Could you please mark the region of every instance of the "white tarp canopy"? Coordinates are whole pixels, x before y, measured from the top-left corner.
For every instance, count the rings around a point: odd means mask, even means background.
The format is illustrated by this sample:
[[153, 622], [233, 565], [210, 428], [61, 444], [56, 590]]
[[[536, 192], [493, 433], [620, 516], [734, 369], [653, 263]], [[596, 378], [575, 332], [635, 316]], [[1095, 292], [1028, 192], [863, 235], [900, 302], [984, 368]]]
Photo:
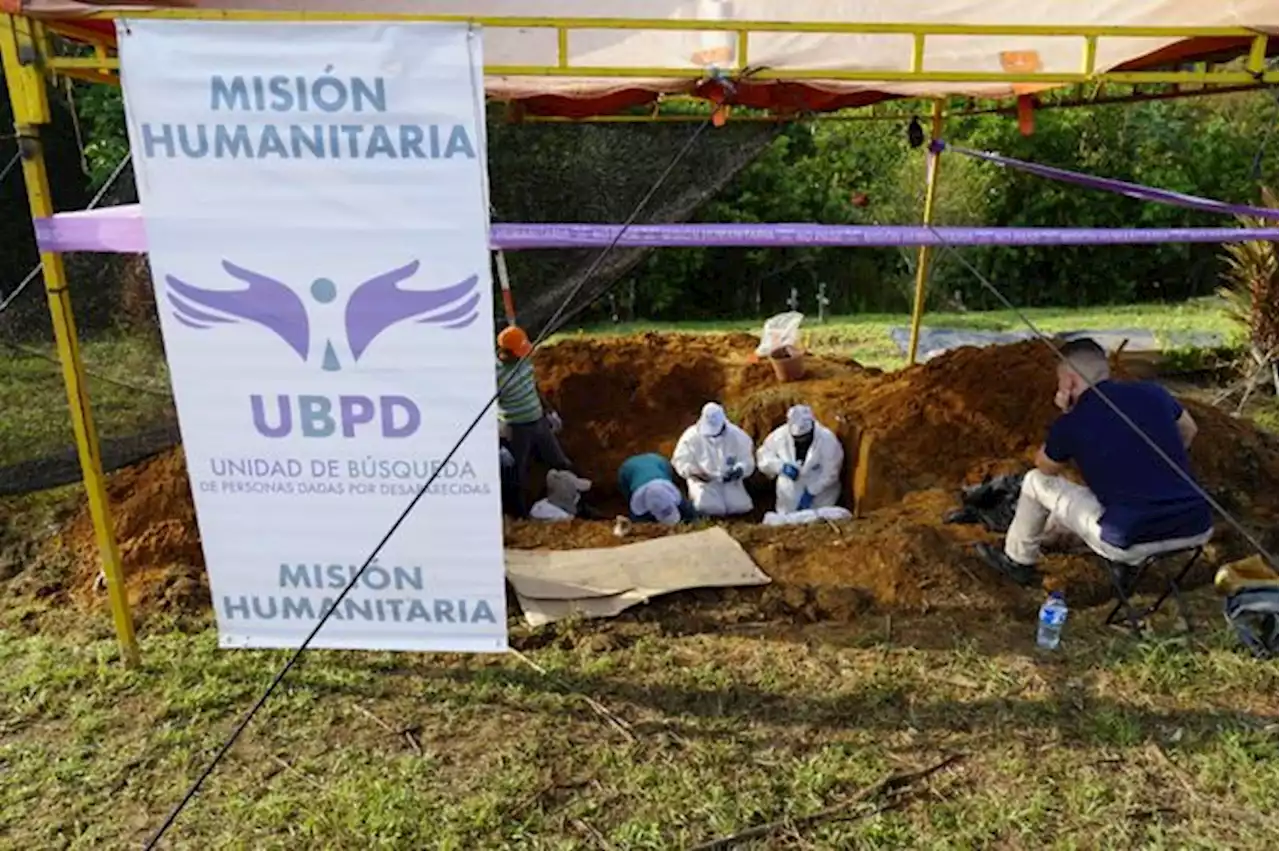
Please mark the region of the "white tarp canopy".
[[[529, 0], [199, 0], [199, 9], [277, 12], [450, 15], [484, 18], [569, 18], [831, 23], [1066, 27], [1070, 28], [1145, 27], [1243, 28], [1272, 35], [1280, 28], [1280, 13], [1274, 0], [1076, 0], [944, 0], [888, 4], [875, 0]], [[886, 97], [955, 94], [996, 97], [1024, 94], [1038, 86], [990, 82], [842, 81], [821, 78], [822, 71], [910, 71], [911, 35], [752, 31], [747, 40], [747, 66], [761, 70], [737, 89], [737, 103], [783, 110], [827, 109], [864, 104]], [[571, 68], [617, 69], [737, 67], [736, 33], [680, 30], [588, 29], [574, 27], [567, 32], [568, 64]], [[1009, 72], [1079, 73], [1085, 40], [1078, 36], [1005, 35], [938, 34], [927, 37], [923, 68], [930, 72], [1002, 73]], [[632, 105], [655, 93], [692, 91], [697, 82], [686, 77], [607, 75], [490, 77], [485, 83], [490, 96], [502, 99], [554, 101], [530, 106], [545, 112], [583, 112], [587, 101], [598, 102], [588, 111], [609, 112]], [[1098, 38], [1095, 69], [1141, 68], [1247, 48], [1248, 38], [1219, 34], [1202, 38]], [[487, 66], [555, 66], [559, 55], [556, 29], [544, 26], [489, 26], [484, 34]], [[75, 19], [110, 8], [125, 17], [146, 5], [113, 6], [73, 0], [9, 0], [29, 14], [109, 35], [109, 21]], [[770, 72], [805, 71], [804, 80], [769, 80]], [[192, 6], [198, 4], [177, 0], [153, 6]]]

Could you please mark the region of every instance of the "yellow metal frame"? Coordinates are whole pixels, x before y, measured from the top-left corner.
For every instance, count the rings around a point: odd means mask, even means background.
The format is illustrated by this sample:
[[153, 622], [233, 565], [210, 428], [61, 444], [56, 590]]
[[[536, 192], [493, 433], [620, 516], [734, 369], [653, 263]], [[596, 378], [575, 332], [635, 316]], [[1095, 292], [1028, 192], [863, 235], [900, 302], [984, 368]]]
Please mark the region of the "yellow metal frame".
[[[58, 253], [42, 252], [43, 276], [91, 518], [101, 556], [111, 608], [122, 655], [126, 665], [137, 665], [139, 654], [109, 508], [101, 459], [62, 257]], [[40, 132], [41, 126], [51, 123], [45, 79], [36, 60], [40, 53], [42, 34], [29, 18], [0, 16], [0, 51], [22, 157], [23, 173], [33, 219], [48, 217], [54, 213]]]
[[[930, 245], [921, 245], [918, 252], [907, 361], [910, 366], [916, 364], [920, 329], [925, 306], [925, 299], [931, 254]], [[940, 152], [929, 150], [926, 161], [926, 190], [922, 220], [924, 225], [931, 226], [937, 195], [937, 188], [941, 162]], [[944, 118], [944, 104], [940, 100], [934, 102], [932, 115], [931, 138], [936, 140], [941, 138]]]
[[[37, 21], [21, 15], [0, 14], [0, 52], [23, 155], [23, 169], [33, 218], [54, 214], [39, 129], [50, 121], [44, 73], [98, 83], [118, 83], [119, 61], [103, 38], [79, 25], [83, 20], [129, 18], [266, 22], [349, 21], [428, 21], [462, 23], [497, 29], [552, 30], [556, 37], [556, 63], [549, 65], [486, 65], [488, 76], [634, 78], [696, 81], [707, 76], [703, 67], [612, 67], [573, 65], [569, 41], [574, 31], [629, 31], [722, 32], [735, 34], [736, 54], [733, 65], [720, 71], [761, 81], [818, 80], [850, 82], [993, 83], [1053, 86], [1081, 83], [1240, 85], [1280, 82], [1280, 72], [1266, 69], [1267, 36], [1238, 27], [1091, 27], [641, 19], [513, 17], [363, 13], [326, 13], [183, 9], [118, 9], [93, 12], [74, 20]], [[58, 253], [43, 252], [43, 274], [90, 511], [100, 551], [121, 652], [126, 664], [137, 664], [138, 651], [107, 501], [103, 472], [62, 259]], [[906, 71], [751, 67], [751, 35], [764, 33], [907, 36], [911, 39]], [[928, 39], [949, 36], [1057, 37], [1081, 40], [1081, 62], [1077, 72], [1031, 72], [1009, 73], [930, 71], [926, 66]], [[1244, 70], [1202, 67], [1195, 70], [1099, 71], [1096, 67], [1098, 41], [1109, 38], [1187, 39], [1197, 37], [1234, 37], [1251, 39]], [[919, 251], [908, 358], [915, 362], [930, 255], [928, 246]], [[56, 56], [49, 39], [55, 33], [94, 46], [93, 57]], [[939, 168], [939, 155], [929, 153], [924, 223], [932, 222]], [[687, 116], [604, 116], [604, 121], [689, 120]], [[934, 101], [933, 137], [941, 135], [944, 104]], [[856, 116], [846, 120], [879, 120], [877, 116]]]
[[[736, 34], [737, 53], [733, 67], [721, 71], [752, 74], [755, 79], [786, 81], [999, 83], [1052, 86], [1088, 82], [1212, 84], [1233, 85], [1254, 82], [1280, 82], [1280, 72], [1265, 70], [1267, 36], [1242, 27], [1169, 27], [910, 24], [877, 23], [522, 17], [364, 13], [328, 13], [185, 9], [102, 10], [79, 19], [143, 18], [222, 21], [424, 21], [466, 23], [487, 28], [555, 31], [557, 48], [555, 65], [487, 65], [484, 72], [490, 76], [568, 76], [572, 77], [702, 79], [708, 72], [700, 66], [578, 66], [570, 63], [570, 36], [576, 31], [668, 31], [692, 33], [723, 32]], [[820, 68], [752, 68], [749, 63], [751, 36], [766, 33], [845, 35], [894, 35], [911, 37], [908, 70], [835, 70]], [[1077, 72], [998, 72], [930, 71], [924, 66], [929, 37], [1006, 36], [1070, 38], [1081, 40], [1081, 65]], [[1187, 39], [1197, 37], [1235, 37], [1252, 39], [1245, 70], [1203, 68], [1189, 71], [1098, 71], [1096, 67], [1097, 44], [1103, 38]], [[68, 75], [99, 74], [119, 68], [117, 58], [101, 57], [49, 57], [48, 69]]]

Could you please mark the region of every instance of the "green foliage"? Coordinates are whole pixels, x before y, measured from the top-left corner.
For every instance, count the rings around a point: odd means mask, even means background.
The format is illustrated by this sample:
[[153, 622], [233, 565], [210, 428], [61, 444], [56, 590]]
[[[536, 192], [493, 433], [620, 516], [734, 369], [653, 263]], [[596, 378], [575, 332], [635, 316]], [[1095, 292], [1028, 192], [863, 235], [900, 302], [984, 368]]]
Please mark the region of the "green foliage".
[[[1257, 183], [1276, 181], [1276, 162], [1256, 154], [1273, 136], [1277, 117], [1276, 100], [1264, 92], [1210, 98], [1041, 111], [1033, 136], [1023, 137], [1010, 117], [989, 115], [952, 119], [945, 138], [965, 147], [998, 151], [1013, 157], [1230, 201], [1253, 202]], [[702, 221], [808, 221], [828, 223], [910, 224], [919, 220], [924, 194], [924, 153], [906, 146], [904, 122], [833, 122], [789, 130], [697, 216]], [[781, 309], [792, 286], [799, 287], [803, 308], [811, 312], [816, 282], [827, 282], [834, 312], [907, 309], [916, 252], [881, 249], [787, 249], [767, 251], [664, 252], [652, 256], [640, 276], [640, 315], [664, 318], [762, 315]], [[1222, 265], [1214, 245], [959, 249], [1017, 305], [1072, 306], [1179, 300], [1213, 293]], [[1145, 227], [1231, 226], [1219, 217], [1057, 183], [950, 154], [942, 159], [935, 223], [1004, 226]], [[934, 252], [930, 283], [931, 303], [988, 309], [1000, 306], [949, 250]], [[866, 208], [850, 203], [855, 191], [869, 196]]]
[[[1217, 101], [1166, 101], [1046, 112], [1038, 120], [1035, 135], [1021, 138], [1012, 122], [984, 118], [958, 124], [954, 133], [971, 147], [996, 150], [1010, 156], [1173, 190], [1238, 202], [1255, 201], [1257, 176], [1252, 173], [1258, 144], [1269, 136], [1276, 120], [1275, 99], [1251, 94], [1254, 109], [1228, 121], [1219, 110], [1238, 96], [1226, 96]], [[1215, 245], [999, 248], [978, 252], [978, 265], [1016, 303], [1033, 305], [1115, 303], [1179, 299], [1212, 294], [1219, 269]], [[1054, 183], [1021, 172], [999, 172], [986, 209], [986, 223], [1008, 226], [1149, 227], [1231, 226], [1231, 222], [1219, 217]], [[958, 279], [954, 283], [980, 306], [993, 306], [975, 288], [974, 282]], [[1268, 161], [1266, 179], [1275, 180], [1275, 163]]]
[[[1273, 242], [1248, 242], [1224, 246], [1223, 286], [1219, 291], [1227, 306], [1228, 314], [1243, 330], [1254, 357], [1260, 361], [1275, 360], [1277, 347], [1277, 308], [1280, 277], [1277, 260], [1277, 245]], [[1246, 227], [1265, 227], [1273, 223], [1260, 217], [1240, 216], [1240, 223]], [[1266, 206], [1276, 209], [1276, 195], [1264, 187], [1263, 196]]]
[[85, 155], [89, 168], [90, 183], [94, 190], [105, 182], [117, 165], [129, 152], [123, 105], [122, 91], [119, 87], [83, 84], [76, 88], [76, 105], [85, 135]]
[[[1000, 152], [1013, 157], [1235, 202], [1253, 202], [1258, 183], [1276, 184], [1277, 161], [1257, 154], [1274, 140], [1278, 105], [1272, 93], [1254, 92], [1223, 96], [1039, 111], [1034, 134], [1025, 138], [1007, 114], [950, 118], [944, 136], [957, 145]], [[904, 120], [820, 122], [788, 126], [720, 195], [700, 208], [693, 218], [706, 222], [816, 222], [832, 224], [910, 224], [918, 222], [924, 194], [924, 151], [906, 145], [907, 107], [898, 107]], [[907, 309], [916, 250], [795, 248], [770, 250], [687, 249], [652, 252], [631, 275], [634, 316], [652, 319], [701, 319], [761, 316], [782, 310], [793, 286], [799, 291], [802, 309], [813, 313], [816, 286], [825, 282], [833, 314]], [[661, 169], [678, 144], [661, 143], [691, 131], [694, 125], [624, 126], [639, 141], [620, 149], [618, 134], [575, 128], [505, 125], [497, 112], [490, 120], [490, 166], [499, 216], [534, 221], [619, 221]], [[959, 248], [1016, 305], [1078, 306], [1179, 300], [1213, 293], [1225, 265], [1215, 245]], [[1002, 226], [1153, 227], [1230, 226], [1222, 218], [1088, 190], [948, 154], [943, 157], [935, 217], [937, 224]], [[98, 186], [128, 149], [119, 91], [88, 86], [77, 95], [92, 180]], [[949, 250], [932, 253], [930, 304], [988, 310], [1000, 306]], [[567, 259], [542, 252], [512, 260], [517, 287], [530, 279], [543, 288], [568, 273]], [[708, 144], [724, 149], [737, 128], [708, 130]], [[555, 177], [555, 192], [536, 191], [550, 175]], [[858, 193], [866, 195], [866, 207], [852, 203]]]
[[[786, 826], [738, 848], [904, 849], [1044, 848], [1049, 849], [1275, 849], [1276, 792], [1275, 667], [1250, 658], [1223, 626], [1212, 594], [1192, 599], [1203, 627], [1192, 636], [1137, 642], [1100, 628], [1101, 612], [1073, 613], [1069, 646], [1053, 660], [1032, 658], [1026, 612], [955, 618], [938, 642], [938, 614], [893, 613], [893, 641], [878, 615], [855, 622], [690, 629], [673, 606], [656, 600], [643, 621], [512, 631], [522, 656], [317, 651], [295, 669], [174, 825], [167, 848], [685, 849], [771, 822]], [[285, 657], [281, 651], [220, 651], [214, 630], [193, 616], [182, 633], [155, 619], [141, 628], [143, 666], [127, 671], [116, 663], [107, 615], [13, 595], [0, 612], [0, 761], [0, 847], [88, 849], [137, 847], [155, 828]], [[934, 766], [951, 753], [964, 762], [891, 794], [873, 792], [889, 774]], [[697, 604], [710, 625], [729, 613], [708, 595]]]

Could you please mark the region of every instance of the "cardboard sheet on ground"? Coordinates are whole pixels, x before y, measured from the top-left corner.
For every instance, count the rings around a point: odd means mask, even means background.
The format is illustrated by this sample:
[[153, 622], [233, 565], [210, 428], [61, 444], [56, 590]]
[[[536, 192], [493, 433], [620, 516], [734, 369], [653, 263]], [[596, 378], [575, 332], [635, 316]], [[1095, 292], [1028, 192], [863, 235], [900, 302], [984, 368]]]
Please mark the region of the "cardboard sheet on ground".
[[766, 585], [771, 581], [728, 533], [718, 527], [705, 531], [664, 537], [614, 548], [561, 551], [539, 550], [506, 550], [506, 571], [528, 623], [534, 627], [572, 616], [595, 618], [612, 617], [633, 606], [663, 594], [695, 588]]

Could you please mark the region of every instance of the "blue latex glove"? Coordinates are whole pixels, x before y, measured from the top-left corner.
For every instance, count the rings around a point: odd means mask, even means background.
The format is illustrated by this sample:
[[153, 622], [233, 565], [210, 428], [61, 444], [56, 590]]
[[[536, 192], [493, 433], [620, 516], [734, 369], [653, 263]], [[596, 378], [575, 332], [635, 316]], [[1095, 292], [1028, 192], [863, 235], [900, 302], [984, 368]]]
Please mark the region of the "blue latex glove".
[[803, 491], [797, 504], [797, 510], [803, 511], [812, 508], [813, 502], [813, 496], [807, 490]]
[[723, 481], [727, 483], [736, 481], [744, 477], [745, 469], [740, 465], [735, 465], [726, 472], [723, 477]]
[[797, 481], [800, 474], [799, 468], [792, 464], [788, 463], [782, 466], [781, 473], [789, 479], [793, 481]]

